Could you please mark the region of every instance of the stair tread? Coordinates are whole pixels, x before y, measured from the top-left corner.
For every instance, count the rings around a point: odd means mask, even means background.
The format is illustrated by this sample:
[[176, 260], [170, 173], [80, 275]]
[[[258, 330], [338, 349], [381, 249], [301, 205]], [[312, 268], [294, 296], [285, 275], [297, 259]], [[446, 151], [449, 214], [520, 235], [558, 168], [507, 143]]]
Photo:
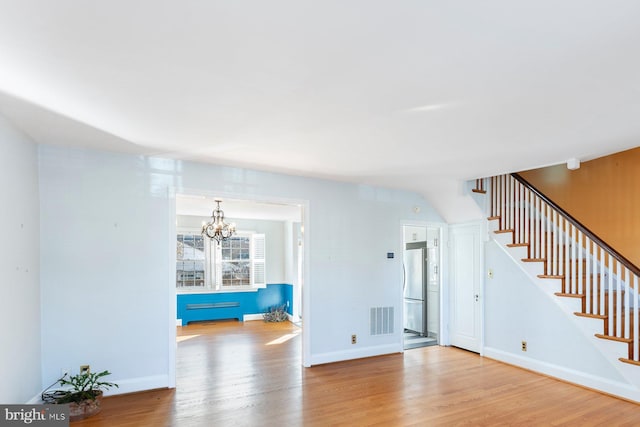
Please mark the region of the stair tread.
[[590, 313], [574, 312], [575, 315], [578, 316], [582, 317], [593, 318], [602, 320], [606, 320], [608, 317], [608, 316]]
[[476, 193], [486, 194], [486, 190], [482, 190], [474, 188], [474, 189], [471, 190]]
[[637, 361], [625, 358], [619, 358], [619, 361], [626, 363], [632, 364], [638, 366], [640, 366], [640, 361]]
[[557, 279], [563, 279], [566, 277], [563, 275], [539, 275], [536, 277], [540, 278]]
[[628, 344], [633, 343], [633, 339], [630, 339], [612, 336], [604, 334], [595, 334], [596, 337], [600, 338], [619, 342], [626, 343]]
[[497, 234], [506, 233], [513, 233], [514, 231], [514, 229], [505, 229], [503, 230], [497, 230], [493, 232]]
[[546, 258], [525, 258], [521, 260], [524, 262], [546, 262]]
[[500, 216], [492, 216], [487, 218], [489, 220], [497, 220], [501, 218]]
[[527, 247], [530, 245], [527, 243], [514, 243], [510, 244], [507, 244], [508, 247]]
[[575, 294], [558, 292], [554, 294], [557, 296], [563, 297], [578, 298], [583, 298], [586, 296], [582, 294]]

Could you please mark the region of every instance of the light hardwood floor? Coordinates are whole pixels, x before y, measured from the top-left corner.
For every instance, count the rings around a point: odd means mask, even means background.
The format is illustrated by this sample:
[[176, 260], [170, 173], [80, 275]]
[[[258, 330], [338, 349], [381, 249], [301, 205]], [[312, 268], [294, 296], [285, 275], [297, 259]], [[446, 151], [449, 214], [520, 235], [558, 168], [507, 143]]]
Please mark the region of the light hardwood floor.
[[266, 323], [254, 321], [245, 323], [231, 322], [215, 322], [178, 328], [177, 385], [176, 390], [160, 390], [105, 398], [102, 412], [92, 418], [75, 423], [73, 427], [96, 426], [122, 427], [165, 426], [284, 426], [457, 426], [640, 426], [640, 405], [621, 400], [497, 362], [459, 349], [436, 346], [410, 350], [403, 353], [305, 368], [301, 367], [299, 329], [290, 323]]

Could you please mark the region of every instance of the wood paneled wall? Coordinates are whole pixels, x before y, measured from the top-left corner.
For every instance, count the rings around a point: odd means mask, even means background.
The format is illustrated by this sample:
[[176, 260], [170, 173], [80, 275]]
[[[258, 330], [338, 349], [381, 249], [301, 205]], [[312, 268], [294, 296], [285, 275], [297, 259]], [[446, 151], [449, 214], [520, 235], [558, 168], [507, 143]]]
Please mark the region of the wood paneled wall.
[[565, 164], [522, 172], [521, 176], [633, 263], [640, 268], [640, 147], [582, 163], [578, 170], [568, 170]]

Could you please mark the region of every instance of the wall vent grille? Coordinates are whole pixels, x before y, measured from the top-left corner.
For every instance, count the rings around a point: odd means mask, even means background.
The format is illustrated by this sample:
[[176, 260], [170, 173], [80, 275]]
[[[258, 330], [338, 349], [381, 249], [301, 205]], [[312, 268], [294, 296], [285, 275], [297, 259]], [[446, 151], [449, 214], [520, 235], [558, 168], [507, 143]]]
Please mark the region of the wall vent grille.
[[385, 335], [394, 333], [394, 307], [372, 307], [370, 310], [370, 335]]

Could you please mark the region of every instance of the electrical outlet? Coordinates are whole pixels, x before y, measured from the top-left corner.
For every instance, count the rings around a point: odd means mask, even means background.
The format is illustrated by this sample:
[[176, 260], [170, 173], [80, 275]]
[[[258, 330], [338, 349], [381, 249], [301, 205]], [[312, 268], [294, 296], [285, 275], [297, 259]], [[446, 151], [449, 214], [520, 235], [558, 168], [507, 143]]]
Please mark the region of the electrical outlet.
[[90, 372], [90, 365], [80, 365], [80, 368], [79, 373], [82, 374], [89, 374]]
[[353, 334], [351, 337], [351, 342], [352, 344], [356, 344], [357, 342], [357, 338], [356, 334]]
[[525, 352], [527, 351], [527, 343], [526, 341], [522, 341], [521, 344], [522, 351]]

